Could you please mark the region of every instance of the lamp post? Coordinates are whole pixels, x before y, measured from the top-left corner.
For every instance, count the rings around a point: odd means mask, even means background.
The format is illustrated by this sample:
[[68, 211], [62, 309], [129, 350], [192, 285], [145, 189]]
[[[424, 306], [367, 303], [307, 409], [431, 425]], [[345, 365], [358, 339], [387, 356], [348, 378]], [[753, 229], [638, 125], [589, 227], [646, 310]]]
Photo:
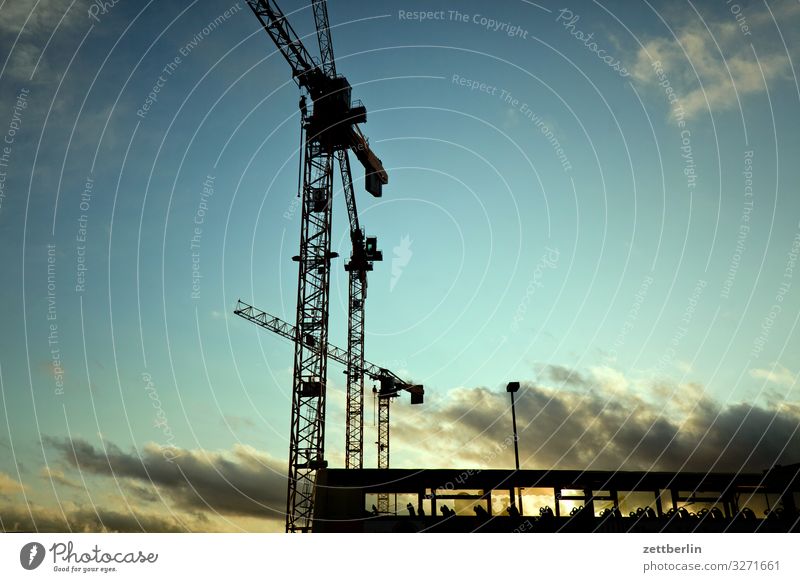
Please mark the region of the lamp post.
[[[514, 438], [515, 464], [516, 470], [520, 471], [518, 440], [515, 407], [515, 401], [514, 394], [520, 389], [520, 382], [509, 382], [507, 385], [507, 390], [510, 394], [511, 399], [512, 419]], [[521, 488], [518, 488], [518, 509], [521, 515], [522, 511]]]

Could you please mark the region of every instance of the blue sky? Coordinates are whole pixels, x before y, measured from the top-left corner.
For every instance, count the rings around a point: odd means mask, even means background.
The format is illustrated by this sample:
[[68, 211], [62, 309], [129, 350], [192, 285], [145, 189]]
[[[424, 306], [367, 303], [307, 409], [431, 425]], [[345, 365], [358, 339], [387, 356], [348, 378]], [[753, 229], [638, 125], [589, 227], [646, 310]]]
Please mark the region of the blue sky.
[[[366, 357], [426, 386], [427, 404], [413, 409], [401, 401], [393, 408], [393, 466], [511, 466], [509, 451], [494, 451], [509, 429], [505, 382], [520, 379], [523, 467], [759, 469], [797, 460], [800, 220], [796, 70], [800, 5], [787, 1], [729, 5], [618, 2], [526, 3], [329, 2], [337, 66], [370, 111], [364, 131], [391, 176], [381, 200], [367, 195], [356, 175], [362, 222], [385, 253], [369, 280]], [[0, 510], [4, 528], [211, 529], [281, 529], [288, 438], [292, 345], [231, 315], [237, 297], [293, 322], [299, 218], [296, 196], [299, 140], [298, 93], [285, 63], [244, 2], [120, 3], [103, 10], [87, 2], [51, 1], [1, 6], [0, 132], [6, 136], [0, 214], [4, 276], [0, 360], [2, 385]], [[327, 455], [333, 466], [343, 465], [343, 374], [331, 366]], [[331, 342], [345, 346], [347, 282], [341, 259], [331, 279]], [[280, 3], [311, 52], [317, 53], [312, 16], [305, 2]], [[332, 242], [342, 257], [348, 254], [345, 207], [337, 191]], [[373, 443], [372, 411], [367, 409], [365, 442]], [[163, 451], [179, 451], [180, 476]], [[375, 463], [371, 444], [364, 453], [369, 467]]]

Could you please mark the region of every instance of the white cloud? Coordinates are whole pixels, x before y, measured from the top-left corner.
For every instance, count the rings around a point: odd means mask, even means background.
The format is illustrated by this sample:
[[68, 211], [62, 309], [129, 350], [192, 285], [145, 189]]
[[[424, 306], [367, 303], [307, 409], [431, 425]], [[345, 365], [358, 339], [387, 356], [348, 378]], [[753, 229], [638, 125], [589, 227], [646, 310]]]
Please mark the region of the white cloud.
[[750, 376], [756, 379], [762, 379], [781, 386], [791, 387], [796, 383], [797, 379], [796, 375], [792, 373], [789, 369], [775, 362], [772, 367], [768, 369], [754, 368], [749, 370]]
[[[706, 111], [728, 110], [738, 106], [738, 102], [749, 95], [761, 93], [779, 79], [791, 77], [791, 64], [767, 9], [754, 6], [747, 6], [747, 18], [752, 34], [746, 38], [727, 12], [716, 20], [706, 17], [705, 24], [689, 11], [679, 17], [681, 22], [671, 27], [676, 37], [662, 36], [646, 40], [637, 52], [635, 63], [630, 68], [634, 79], [640, 83], [661, 90], [653, 66], [654, 61], [660, 61], [670, 85], [675, 90], [687, 119]], [[800, 22], [800, 5], [785, 3], [774, 8], [775, 16], [784, 35], [792, 35]], [[751, 40], [756, 48], [756, 55], [751, 47]]]

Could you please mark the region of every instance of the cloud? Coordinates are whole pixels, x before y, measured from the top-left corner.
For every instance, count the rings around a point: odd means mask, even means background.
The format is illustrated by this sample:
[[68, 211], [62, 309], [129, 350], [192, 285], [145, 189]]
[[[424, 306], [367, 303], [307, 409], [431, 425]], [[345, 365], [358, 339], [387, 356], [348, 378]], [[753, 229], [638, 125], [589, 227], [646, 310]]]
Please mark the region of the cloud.
[[80, 489], [82, 485], [66, 476], [63, 471], [46, 466], [43, 466], [40, 471], [40, 476], [43, 478], [65, 486], [71, 488]]
[[125, 489], [130, 493], [142, 501], [149, 503], [155, 503], [160, 502], [156, 488], [151, 486], [141, 486], [133, 482], [125, 483]]
[[[761, 471], [775, 464], [797, 463], [800, 449], [800, 406], [772, 405], [765, 407], [746, 403], [722, 404], [707, 396], [701, 384], [635, 381], [612, 369], [600, 368], [583, 373], [551, 366], [549, 378], [563, 378], [552, 385], [525, 384], [515, 397], [522, 468], [629, 470]], [[445, 400], [433, 402], [410, 418], [396, 413], [392, 429], [393, 457], [406, 466], [493, 468], [514, 467], [510, 401], [505, 391], [492, 391], [485, 388], [459, 388], [450, 392]]]
[[3, 472], [0, 472], [0, 496], [5, 496], [22, 492], [25, 488], [25, 486], [13, 479], [7, 474]]
[[[76, 27], [88, 27], [90, 23], [86, 11], [88, 3], [86, 0], [42, 0], [35, 5], [24, 2], [4, 2], [0, 11], [0, 41], [8, 48], [9, 53], [5, 74], [15, 79], [26, 80], [31, 76], [48, 39], [57, 26], [65, 34], [73, 33]], [[44, 58], [39, 64], [38, 78], [50, 78], [53, 72]], [[52, 45], [48, 50], [52, 52]]]
[[40, 47], [27, 42], [18, 41], [9, 57], [9, 61], [6, 70], [7, 76], [15, 79], [24, 80], [28, 80], [33, 73], [41, 51]]
[[[759, 39], [755, 55], [750, 43], [726, 11], [721, 18], [705, 17], [705, 25], [693, 12], [686, 11], [678, 17], [679, 23], [671, 27], [675, 37], [671, 35], [646, 39], [638, 50], [634, 64], [630, 68], [633, 77], [641, 84], [657, 88], [660, 81], [654, 71], [653, 62], [660, 61], [669, 83], [675, 90], [686, 118], [692, 118], [709, 109], [713, 111], [738, 107], [738, 102], [749, 94], [763, 93], [771, 82], [791, 76], [791, 62], [775, 30], [775, 26], [767, 9], [751, 5], [746, 8], [747, 22], [751, 30], [750, 39]], [[797, 4], [785, 3], [774, 8], [775, 17], [784, 35], [791, 35], [800, 22], [800, 9]]]
[[781, 365], [776, 362], [771, 369], [765, 369], [753, 368], [749, 370], [750, 376], [756, 379], [761, 379], [782, 386], [791, 387], [796, 383], [797, 379], [795, 375], [787, 368]]
[[100, 476], [113, 476], [118, 479], [129, 479], [137, 484], [140, 496], [152, 496], [156, 490], [181, 510], [235, 516], [282, 519], [285, 508], [286, 474], [285, 464], [249, 446], [236, 444], [230, 451], [221, 452], [172, 448], [162, 448], [152, 443], [145, 445], [142, 451], [125, 452], [112, 443], [105, 442], [103, 450], [82, 439], [58, 439], [47, 437], [45, 443], [60, 452], [63, 460], [78, 470]]
[[55, 509], [36, 506], [31, 506], [30, 510], [19, 507], [0, 507], [0, 527], [6, 532], [38, 532], [42, 533], [53, 532], [161, 532], [165, 533], [186, 532], [187, 528], [182, 526], [176, 521], [157, 514], [123, 511], [99, 507], [80, 507], [62, 512]]
[[546, 368], [551, 380], [568, 384], [579, 385], [585, 383], [585, 379], [580, 374], [573, 370], [568, 368], [556, 365], [551, 365]]
[[35, 7], [30, 3], [14, 2], [4, 2], [0, 13], [0, 33], [15, 35], [25, 26], [23, 34], [29, 35], [50, 34], [55, 27], [61, 20], [61, 26], [73, 26], [77, 21], [82, 20], [86, 21], [88, 0], [79, 0], [75, 2], [71, 0], [44, 0], [37, 3]]

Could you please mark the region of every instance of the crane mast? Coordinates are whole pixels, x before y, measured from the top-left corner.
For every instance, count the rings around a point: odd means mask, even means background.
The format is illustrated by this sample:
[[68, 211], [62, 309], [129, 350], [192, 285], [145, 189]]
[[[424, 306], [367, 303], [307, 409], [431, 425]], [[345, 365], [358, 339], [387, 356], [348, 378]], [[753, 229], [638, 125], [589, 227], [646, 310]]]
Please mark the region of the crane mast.
[[382, 254], [377, 248], [377, 241], [375, 237], [365, 237], [359, 223], [348, 155], [346, 151], [339, 151], [338, 156], [345, 200], [348, 212], [352, 250], [351, 258], [345, 266], [348, 276], [348, 359], [346, 367], [347, 397], [346, 401], [345, 456], [345, 468], [363, 468], [364, 354], [364, 330], [365, 308], [367, 293], [367, 272], [373, 270], [373, 261], [382, 261]]
[[[376, 443], [378, 450], [378, 469], [389, 469], [390, 443], [389, 439], [390, 407], [392, 397], [378, 394], [378, 439]], [[390, 510], [390, 497], [388, 493], [377, 493], [377, 500], [376, 507], [379, 514], [387, 514]]]
[[352, 149], [365, 167], [366, 189], [378, 197], [389, 177], [356, 124], [366, 122], [366, 110], [361, 102], [351, 102], [351, 85], [336, 71], [325, 0], [311, 0], [321, 57], [320, 64], [314, 60], [277, 4], [270, 0], [245, 0], [291, 68], [293, 80], [312, 98], [313, 108], [309, 116], [303, 100], [302, 126], [304, 131], [303, 179], [299, 194], [301, 198], [300, 252], [292, 259], [299, 263], [291, 413], [286, 525], [286, 532], [306, 532], [311, 530], [317, 470], [328, 466], [324, 456], [329, 302], [331, 260], [338, 255], [331, 251], [331, 229], [334, 159], [338, 159], [344, 184], [354, 246], [351, 259], [348, 324], [348, 387], [347, 466], [361, 467], [363, 463], [363, 338], [364, 302], [366, 295], [366, 272], [380, 256], [373, 243], [371, 260], [369, 239], [361, 247], [354, 244], [364, 239], [358, 224], [347, 150]]

